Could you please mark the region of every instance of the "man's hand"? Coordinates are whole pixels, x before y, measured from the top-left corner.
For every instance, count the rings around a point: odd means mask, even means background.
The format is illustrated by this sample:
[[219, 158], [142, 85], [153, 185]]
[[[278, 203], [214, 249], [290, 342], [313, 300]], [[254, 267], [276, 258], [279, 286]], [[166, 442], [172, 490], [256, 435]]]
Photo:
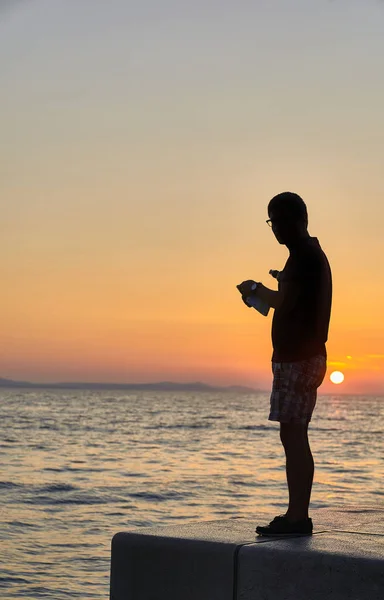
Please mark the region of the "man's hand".
[[[248, 306], [244, 299], [250, 296], [255, 296], [266, 302], [270, 307], [275, 308], [281, 306], [283, 298], [283, 293], [280, 291], [275, 291], [271, 290], [265, 286], [260, 282], [256, 282], [252, 280], [246, 280], [237, 286], [237, 287], [242, 295], [243, 302]], [[257, 283], [257, 286], [255, 290], [250, 289], [254, 283]]]
[[[256, 294], [255, 293], [256, 290], [252, 290], [251, 288], [253, 284], [258, 283], [253, 280], [246, 280], [237, 286], [238, 289], [242, 295], [242, 296], [247, 297], [252, 294]], [[259, 287], [259, 282], [258, 285]]]

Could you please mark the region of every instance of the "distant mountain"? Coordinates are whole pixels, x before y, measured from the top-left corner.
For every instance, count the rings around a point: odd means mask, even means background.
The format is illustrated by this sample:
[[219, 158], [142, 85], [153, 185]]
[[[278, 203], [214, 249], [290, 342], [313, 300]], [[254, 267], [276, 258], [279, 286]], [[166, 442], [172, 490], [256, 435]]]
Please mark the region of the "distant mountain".
[[0, 378], [0, 387], [38, 388], [65, 389], [109, 390], [142, 390], [165, 391], [219, 391], [239, 393], [253, 393], [262, 391], [262, 390], [240, 385], [224, 386], [226, 387], [213, 386], [200, 382], [183, 383], [166, 381], [162, 382], [148, 383], [94, 383], [72, 382], [46, 383], [34, 383], [22, 381], [16, 381], [4, 378]]
[[28, 382], [18, 381], [11, 380], [3, 378], [0, 377], [0, 387], [10, 387], [19, 386], [21, 387], [33, 385]]

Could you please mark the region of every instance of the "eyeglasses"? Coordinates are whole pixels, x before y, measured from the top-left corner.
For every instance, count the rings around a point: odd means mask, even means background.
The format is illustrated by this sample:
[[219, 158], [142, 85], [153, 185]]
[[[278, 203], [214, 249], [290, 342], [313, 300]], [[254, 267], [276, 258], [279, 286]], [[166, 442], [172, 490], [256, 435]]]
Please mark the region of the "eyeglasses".
[[286, 219], [280, 218], [276, 218], [274, 219], [270, 219], [266, 220], [267, 225], [270, 227], [272, 227], [274, 223], [276, 223], [283, 220], [287, 220]]

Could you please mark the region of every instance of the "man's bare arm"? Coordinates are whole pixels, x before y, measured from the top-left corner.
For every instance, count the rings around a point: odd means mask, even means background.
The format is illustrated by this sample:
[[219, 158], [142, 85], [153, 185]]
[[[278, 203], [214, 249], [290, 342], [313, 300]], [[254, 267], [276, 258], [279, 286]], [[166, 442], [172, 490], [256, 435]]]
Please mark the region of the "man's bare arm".
[[291, 281], [288, 282], [280, 282], [280, 291], [274, 291], [259, 283], [256, 292], [257, 296], [268, 303], [273, 309], [280, 308], [283, 304], [284, 310], [289, 311], [294, 308], [302, 288], [298, 283]]

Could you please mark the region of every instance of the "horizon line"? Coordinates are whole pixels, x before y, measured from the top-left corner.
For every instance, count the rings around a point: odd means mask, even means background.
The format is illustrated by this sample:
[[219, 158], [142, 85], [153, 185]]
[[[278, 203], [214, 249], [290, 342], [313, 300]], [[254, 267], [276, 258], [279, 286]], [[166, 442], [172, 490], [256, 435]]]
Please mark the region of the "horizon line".
[[[191, 381], [185, 382], [165, 380], [150, 382], [100, 382], [78, 381], [36, 382], [16, 380], [0, 377], [0, 387], [26, 387], [43, 387], [47, 388], [51, 387], [82, 386], [86, 389], [89, 386], [98, 386], [118, 388], [120, 386], [137, 386], [141, 387], [150, 386], [150, 387], [157, 386], [198, 386], [214, 390], [229, 390], [234, 389], [260, 393], [271, 393], [271, 388], [254, 387], [250, 385], [238, 384], [219, 385], [206, 383], [202, 381]], [[336, 390], [327, 392], [319, 392], [318, 396], [339, 395], [370, 396], [384, 396], [384, 390], [360, 392], [347, 392]]]

